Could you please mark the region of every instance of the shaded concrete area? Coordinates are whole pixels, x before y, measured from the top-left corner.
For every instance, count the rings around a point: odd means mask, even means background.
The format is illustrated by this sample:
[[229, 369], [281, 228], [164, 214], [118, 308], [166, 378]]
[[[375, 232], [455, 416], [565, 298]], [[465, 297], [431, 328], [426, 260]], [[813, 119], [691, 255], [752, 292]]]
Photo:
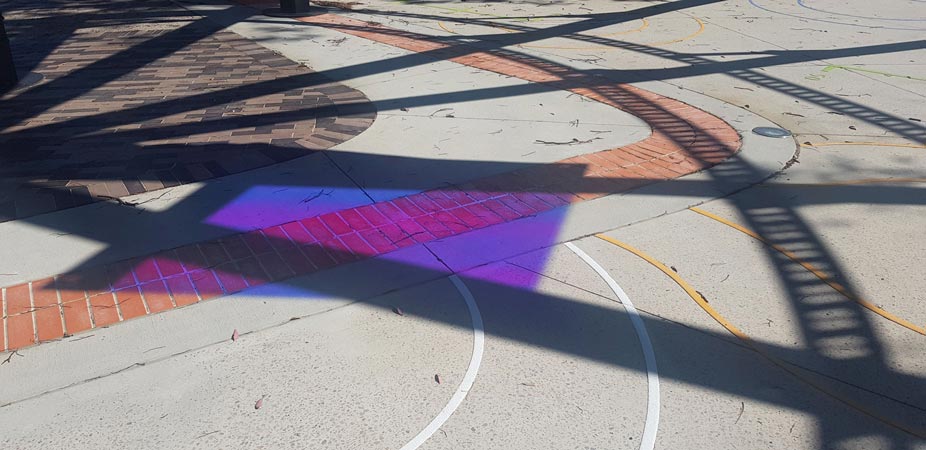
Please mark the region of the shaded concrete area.
[[[561, 180], [543, 194], [591, 196], [512, 220], [469, 229], [309, 274], [265, 280], [222, 297], [7, 353], [0, 369], [0, 439], [10, 448], [77, 447], [205, 448], [246, 446], [336, 448], [650, 448], [640, 436], [651, 414], [653, 380], [629, 313], [603, 278], [561, 243], [569, 242], [588, 254], [631, 298], [652, 341], [660, 388], [655, 448], [926, 449], [926, 367], [921, 360], [924, 286], [916, 264], [922, 258], [926, 164], [920, 102], [924, 55], [919, 2], [891, 1], [879, 6], [823, 1], [778, 2], [728, 1], [533, 3], [371, 2], [298, 21], [261, 17], [251, 8], [212, 2], [183, 4], [227, 33], [236, 33], [366, 95], [380, 115], [367, 132], [328, 151], [224, 178], [128, 197], [136, 206], [108, 202], [1, 224], [0, 237], [9, 259], [0, 266], [4, 300], [18, 283], [300, 219], [398, 199], [433, 188], [450, 195], [482, 195], [472, 180], [530, 169]], [[608, 83], [625, 83], [697, 108], [724, 121], [743, 139], [741, 152], [712, 167], [681, 177], [615, 191], [613, 183], [634, 183], [641, 174], [595, 172], [595, 162], [565, 165], [551, 163], [678, 132], [670, 123], [647, 121], [633, 110], [580, 100], [569, 92], [591, 77], [600, 96]], [[519, 64], [528, 82], [505, 78], [494, 57]], [[778, 125], [795, 135], [775, 140], [751, 134], [754, 127]], [[450, 274], [459, 276], [478, 306], [479, 322], [474, 316]], [[512, 181], [494, 186], [504, 194], [536, 191]], [[420, 447], [413, 438], [436, 422], [438, 427]], [[96, 226], [88, 219], [102, 213], [119, 226]], [[355, 255], [354, 250], [333, 249], [331, 257]], [[577, 145], [536, 145], [535, 140], [570, 143]], [[629, 251], [596, 235], [635, 247]]]
[[169, 2], [84, 2], [8, 2], [5, 11], [17, 67], [24, 80], [39, 78], [38, 83], [18, 87], [0, 98], [3, 113], [0, 117], [0, 162], [0, 220], [5, 221], [228, 175], [297, 158], [336, 145], [360, 133], [372, 123], [376, 110], [361, 93], [337, 84], [271, 52]]

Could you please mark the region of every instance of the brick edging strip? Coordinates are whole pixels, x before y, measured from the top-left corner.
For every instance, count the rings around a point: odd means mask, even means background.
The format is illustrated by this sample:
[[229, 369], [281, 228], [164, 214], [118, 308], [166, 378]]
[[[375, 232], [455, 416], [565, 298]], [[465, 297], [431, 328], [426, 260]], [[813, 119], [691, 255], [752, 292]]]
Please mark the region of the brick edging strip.
[[602, 77], [579, 75], [567, 67], [503, 51], [483, 52], [470, 50], [463, 52], [423, 36], [328, 14], [298, 20], [331, 27], [353, 35], [413, 51], [422, 52], [465, 65], [560, 88], [628, 112], [647, 122], [654, 130], [648, 138], [634, 144], [570, 158], [552, 164], [528, 168], [369, 205], [365, 205], [164, 251], [158, 254], [3, 288], [0, 350], [12, 350], [134, 318], [230, 294], [258, 285], [303, 275], [415, 245], [530, 216], [556, 208], [696, 172], [724, 160], [740, 149], [740, 138], [734, 129], [717, 117], [679, 101], [627, 85], [616, 84]]

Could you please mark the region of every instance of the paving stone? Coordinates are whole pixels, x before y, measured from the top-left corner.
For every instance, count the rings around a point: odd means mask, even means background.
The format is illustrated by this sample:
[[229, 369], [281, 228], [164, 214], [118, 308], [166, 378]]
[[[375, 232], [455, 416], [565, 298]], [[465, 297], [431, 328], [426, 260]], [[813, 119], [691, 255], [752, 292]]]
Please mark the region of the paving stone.
[[[42, 75], [42, 82], [28, 90], [13, 90], [0, 98], [0, 178], [7, 180], [0, 188], [0, 222], [82, 205], [108, 196], [121, 197], [245, 171], [299, 157], [344, 142], [368, 128], [376, 112], [361, 92], [330, 81], [301, 66], [166, 1], [117, 0], [106, 2], [49, 0], [14, 0], [3, 5], [17, 67]], [[338, 120], [340, 104], [351, 104], [352, 119]], [[370, 115], [356, 118], [358, 107]]]

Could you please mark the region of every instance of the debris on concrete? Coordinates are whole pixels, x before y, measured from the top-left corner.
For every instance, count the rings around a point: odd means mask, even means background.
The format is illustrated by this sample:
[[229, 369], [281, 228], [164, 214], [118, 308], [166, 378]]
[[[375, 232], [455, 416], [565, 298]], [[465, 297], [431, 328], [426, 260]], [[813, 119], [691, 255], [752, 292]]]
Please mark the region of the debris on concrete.
[[599, 137], [595, 137], [587, 140], [580, 140], [577, 138], [573, 138], [572, 140], [564, 142], [549, 141], [541, 140], [535, 140], [534, 142], [535, 144], [550, 145], [574, 145], [585, 144], [590, 143], [596, 140], [603, 139]]
[[19, 351], [13, 350], [4, 361], [0, 362], [0, 365], [7, 364], [5, 363], [10, 363], [13, 357], [14, 356], [18, 356], [23, 357], [23, 355], [18, 352]]

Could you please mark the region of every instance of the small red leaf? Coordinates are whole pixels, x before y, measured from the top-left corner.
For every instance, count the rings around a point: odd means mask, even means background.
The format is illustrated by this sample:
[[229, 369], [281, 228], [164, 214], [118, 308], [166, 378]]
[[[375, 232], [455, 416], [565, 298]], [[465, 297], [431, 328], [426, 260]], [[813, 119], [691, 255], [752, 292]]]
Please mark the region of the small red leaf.
[[263, 397], [261, 397], [255, 404], [254, 408], [257, 410], [261, 408], [262, 406], [263, 401]]
[[231, 338], [233, 342], [237, 341], [239, 337], [239, 333], [238, 333], [237, 329], [235, 329], [232, 334]]

